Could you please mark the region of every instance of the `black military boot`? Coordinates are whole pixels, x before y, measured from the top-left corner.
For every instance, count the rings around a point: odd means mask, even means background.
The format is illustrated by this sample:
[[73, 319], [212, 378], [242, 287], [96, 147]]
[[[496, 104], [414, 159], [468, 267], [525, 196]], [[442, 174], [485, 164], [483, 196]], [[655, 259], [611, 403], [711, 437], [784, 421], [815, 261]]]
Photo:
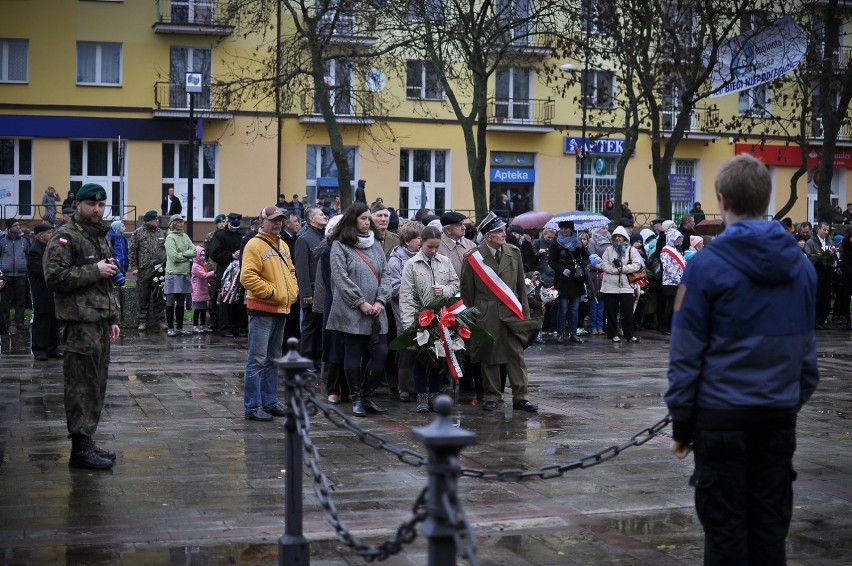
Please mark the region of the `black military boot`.
[[361, 384], [361, 373], [359, 368], [348, 369], [347, 367], [344, 371], [351, 395], [352, 401], [352, 412], [353, 416], [364, 417], [368, 414], [363, 404], [363, 394]]
[[372, 398], [374, 387], [377, 385], [374, 380], [378, 381], [378, 377], [373, 372], [368, 370], [364, 381], [363, 390], [363, 396], [362, 403], [364, 408], [368, 413], [377, 414], [387, 414], [389, 409], [381, 407], [374, 402]]
[[96, 454], [102, 458], [109, 460], [113, 462], [116, 460], [116, 454], [115, 452], [98, 447], [93, 440], [89, 437], [88, 441], [91, 448]]
[[72, 435], [72, 449], [69, 461], [69, 466], [79, 468], [83, 468], [99, 470], [110, 470], [113, 466], [113, 461], [98, 455], [93, 448], [94, 444], [89, 437], [81, 435]]

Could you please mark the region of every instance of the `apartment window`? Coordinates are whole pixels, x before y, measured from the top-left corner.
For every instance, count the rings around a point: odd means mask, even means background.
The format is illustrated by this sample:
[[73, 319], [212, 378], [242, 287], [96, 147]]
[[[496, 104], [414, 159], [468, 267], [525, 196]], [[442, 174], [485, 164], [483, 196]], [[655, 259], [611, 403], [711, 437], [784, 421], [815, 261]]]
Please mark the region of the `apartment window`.
[[77, 84], [87, 85], [116, 86], [121, 84], [121, 44], [106, 43], [77, 42]]
[[612, 22], [618, 22], [614, 0], [582, 0], [582, 6], [581, 23], [583, 32], [605, 35], [611, 33]]
[[770, 115], [770, 88], [766, 83], [738, 93], [738, 98], [739, 113], [744, 116], [763, 117]]
[[529, 45], [532, 40], [533, 25], [532, 16], [534, 10], [531, 0], [497, 0], [495, 8], [500, 27], [505, 29], [509, 40], [515, 45]]
[[495, 117], [512, 120], [526, 120], [532, 116], [530, 95], [532, 72], [530, 68], [522, 67], [502, 67], [497, 69], [495, 76]]
[[449, 209], [449, 196], [446, 178], [448, 151], [444, 150], [420, 149], [402, 149], [400, 153], [400, 197], [398, 214], [404, 218], [413, 216], [419, 208], [426, 207], [435, 210], [438, 215]]
[[161, 195], [164, 197], [169, 187], [173, 187], [185, 210], [188, 202], [188, 179], [191, 166], [193, 170], [193, 217], [198, 220], [212, 220], [216, 213], [218, 193], [217, 143], [204, 143], [194, 147], [196, 152], [195, 159], [191, 160], [189, 152], [189, 144], [185, 142], [163, 142], [162, 147], [162, 174]]
[[7, 217], [16, 216], [29, 217], [33, 214], [32, 210], [33, 196], [32, 192], [33, 148], [32, 139], [0, 138], [0, 207], [4, 207]]
[[[344, 59], [333, 59], [324, 61], [325, 75], [325, 91], [328, 95], [330, 104], [335, 115], [355, 115], [355, 93], [353, 89], [354, 79], [354, 70], [352, 62]], [[318, 91], [314, 99], [314, 113], [318, 115], [321, 111], [320, 104], [320, 97], [324, 92]]]
[[583, 102], [586, 108], [592, 108], [607, 109], [616, 107], [615, 101], [616, 79], [614, 73], [606, 71], [593, 70], [582, 73]]
[[[337, 179], [338, 171], [330, 146], [308, 146], [306, 157], [306, 192], [310, 195], [316, 194], [320, 201], [326, 198], [332, 198], [340, 193], [335, 180], [332, 187], [317, 180], [322, 178]], [[347, 155], [347, 162], [350, 175], [350, 194], [354, 195], [354, 179], [357, 179], [356, 160], [357, 148], [348, 146], [345, 150]]]
[[407, 61], [406, 86], [407, 98], [412, 99], [442, 100], [444, 97], [444, 92], [438, 75], [434, 67], [430, 62], [414, 60]]
[[0, 82], [15, 82], [24, 83], [28, 82], [28, 40], [20, 40], [0, 39]]
[[107, 210], [104, 218], [117, 217], [122, 217], [126, 214], [123, 205], [126, 201], [126, 195], [122, 193], [122, 179], [123, 175], [126, 144], [115, 140], [70, 140], [69, 145], [69, 187], [76, 193], [85, 183], [96, 183], [104, 187], [107, 191]]
[[410, 21], [441, 21], [446, 18], [444, 0], [408, 0], [408, 17]]

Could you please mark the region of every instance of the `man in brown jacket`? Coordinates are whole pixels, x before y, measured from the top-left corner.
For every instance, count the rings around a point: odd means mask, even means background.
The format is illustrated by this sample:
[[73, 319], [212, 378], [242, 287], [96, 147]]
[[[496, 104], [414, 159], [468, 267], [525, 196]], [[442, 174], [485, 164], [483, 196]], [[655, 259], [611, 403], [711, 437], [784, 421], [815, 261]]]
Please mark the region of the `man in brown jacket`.
[[506, 367], [513, 394], [513, 409], [535, 413], [539, 407], [527, 400], [528, 375], [524, 359], [525, 336], [531, 331], [530, 326], [540, 325], [540, 321], [530, 320], [521, 255], [519, 248], [506, 243], [507, 234], [505, 221], [491, 212], [477, 227], [484, 237], [483, 242], [468, 254], [461, 273], [461, 294], [465, 304], [481, 310], [477, 323], [495, 338], [492, 344], [473, 343], [470, 360], [481, 363], [485, 396], [483, 410], [495, 411], [502, 396], [500, 373], [502, 364]]

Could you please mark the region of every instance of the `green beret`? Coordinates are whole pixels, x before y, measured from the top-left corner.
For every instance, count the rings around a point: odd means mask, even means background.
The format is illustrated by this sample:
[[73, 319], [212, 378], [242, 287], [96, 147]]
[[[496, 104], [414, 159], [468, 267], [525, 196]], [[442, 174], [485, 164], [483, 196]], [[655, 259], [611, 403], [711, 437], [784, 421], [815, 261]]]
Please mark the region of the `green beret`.
[[143, 222], [147, 222], [158, 219], [158, 213], [154, 210], [148, 210], [143, 217]]
[[93, 183], [87, 183], [78, 190], [75, 197], [77, 201], [84, 201], [88, 200], [97, 201], [105, 201], [107, 197], [105, 189], [101, 185]]
[[214, 219], [214, 223], [218, 223], [217, 224], [221, 221], [227, 220], [227, 216], [224, 214], [219, 213]]

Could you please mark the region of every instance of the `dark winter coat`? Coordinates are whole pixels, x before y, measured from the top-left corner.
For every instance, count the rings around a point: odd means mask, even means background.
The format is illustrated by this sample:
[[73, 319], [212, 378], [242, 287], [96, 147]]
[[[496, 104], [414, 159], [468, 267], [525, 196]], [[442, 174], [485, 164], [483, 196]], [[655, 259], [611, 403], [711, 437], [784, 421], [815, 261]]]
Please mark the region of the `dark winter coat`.
[[30, 247], [27, 256], [27, 273], [29, 281], [34, 314], [42, 314], [55, 312], [55, 306], [53, 294], [47, 287], [44, 275], [43, 258], [47, 246], [36, 238]]
[[[579, 280], [574, 277], [576, 266], [581, 265], [583, 270], [587, 270], [588, 252], [580, 241], [574, 251], [570, 251], [560, 245], [556, 237], [551, 244], [548, 255], [548, 262], [554, 273], [554, 285], [559, 293], [559, 297], [575, 298], [584, 295], [586, 291], [584, 286], [585, 278]], [[570, 270], [569, 276], [563, 275], [566, 269]]]

